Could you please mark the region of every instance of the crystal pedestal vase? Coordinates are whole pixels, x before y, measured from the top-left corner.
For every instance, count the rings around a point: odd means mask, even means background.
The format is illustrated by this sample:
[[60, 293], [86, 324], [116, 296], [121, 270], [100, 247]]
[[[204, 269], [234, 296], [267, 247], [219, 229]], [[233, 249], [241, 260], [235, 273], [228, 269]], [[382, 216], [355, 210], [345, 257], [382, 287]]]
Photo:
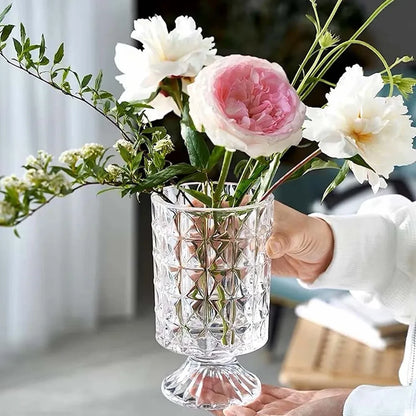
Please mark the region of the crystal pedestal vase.
[[[225, 408], [232, 404], [243, 404], [253, 401], [261, 391], [259, 379], [240, 365], [234, 357], [254, 351], [267, 342], [270, 289], [270, 261], [265, 252], [265, 245], [272, 226], [273, 196], [255, 205], [227, 208], [200, 208], [192, 205], [188, 196], [174, 187], [168, 187], [163, 190], [163, 195], [152, 194], [152, 217], [156, 329], [156, 338], [160, 345], [172, 351], [189, 356], [184, 364], [162, 382], [162, 390], [165, 396], [172, 401], [183, 406], [212, 410]], [[235, 185], [227, 184], [227, 193], [232, 194]], [[190, 184], [186, 186], [197, 188], [198, 184]]]

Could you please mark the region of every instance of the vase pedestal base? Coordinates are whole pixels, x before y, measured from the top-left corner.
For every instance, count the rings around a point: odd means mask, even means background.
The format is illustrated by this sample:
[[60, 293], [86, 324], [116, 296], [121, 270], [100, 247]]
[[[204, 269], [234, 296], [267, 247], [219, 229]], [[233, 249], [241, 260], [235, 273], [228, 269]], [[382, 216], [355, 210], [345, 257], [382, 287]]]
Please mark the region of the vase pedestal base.
[[244, 405], [253, 401], [259, 396], [261, 388], [261, 384], [258, 378], [241, 366], [235, 358], [226, 361], [208, 360], [202, 360], [189, 357], [183, 365], [173, 373], [164, 379], [161, 386], [163, 394], [171, 401], [182, 406], [210, 410], [220, 410], [226, 408], [231, 405]]

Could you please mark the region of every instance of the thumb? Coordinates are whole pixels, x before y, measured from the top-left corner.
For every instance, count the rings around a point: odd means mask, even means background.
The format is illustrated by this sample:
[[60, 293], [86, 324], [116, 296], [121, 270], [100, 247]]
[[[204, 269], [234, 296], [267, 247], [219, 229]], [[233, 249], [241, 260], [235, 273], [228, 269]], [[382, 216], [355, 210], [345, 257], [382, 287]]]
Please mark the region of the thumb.
[[272, 259], [276, 259], [281, 257], [285, 255], [288, 251], [290, 247], [290, 244], [286, 236], [283, 234], [275, 232], [268, 240], [266, 246], [266, 251], [268, 256]]

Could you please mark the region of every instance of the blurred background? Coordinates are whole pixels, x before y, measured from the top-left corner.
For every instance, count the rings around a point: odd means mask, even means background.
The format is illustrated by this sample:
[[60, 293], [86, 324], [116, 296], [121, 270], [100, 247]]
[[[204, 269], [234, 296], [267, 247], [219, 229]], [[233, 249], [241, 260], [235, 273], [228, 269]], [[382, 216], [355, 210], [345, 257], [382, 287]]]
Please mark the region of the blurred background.
[[[96, 190], [90, 189], [51, 204], [19, 227], [20, 240], [8, 228], [0, 229], [0, 414], [5, 415], [143, 415], [150, 411], [156, 414], [196, 414], [200, 412], [178, 408], [165, 400], [159, 390], [160, 380], [184, 359], [164, 350], [153, 340], [153, 301], [149, 199], [145, 196], [138, 202], [111, 192], [96, 196]], [[281, 63], [291, 78], [309, 46], [313, 34], [311, 25], [303, 16], [310, 12], [308, 0], [178, 0], [174, 2], [163, 0], [142, 1], [78, 0], [15, 0], [7, 23], [24, 22], [29, 37], [35, 42], [44, 33], [50, 53], [65, 41], [65, 61], [79, 73], [104, 72], [103, 87], [118, 95], [122, 89], [115, 79], [114, 47], [117, 42], [134, 44], [130, 37], [134, 19], [160, 14], [171, 25], [179, 14], [192, 15], [205, 36], [214, 36], [219, 55], [237, 53], [257, 56]], [[0, 62], [0, 174], [22, 174], [21, 166], [27, 156], [41, 149], [58, 156], [65, 149], [78, 147], [87, 142], [98, 142], [110, 147], [118, 138], [117, 132], [105, 121], [84, 106]], [[381, 16], [364, 36], [379, 48], [390, 62], [398, 56], [415, 54], [413, 14], [413, 0], [398, 0]], [[279, 369], [289, 343], [296, 319], [291, 308], [280, 311], [282, 316], [277, 341], [273, 347], [242, 358], [243, 362], [267, 383], [277, 383]], [[284, 202], [304, 212], [310, 211], [332, 178], [333, 172], [318, 172], [287, 187], [282, 187], [276, 196]], [[346, 0], [331, 30], [347, 38], [382, 1], [376, 0]], [[358, 62], [368, 71], [380, 69], [379, 63], [366, 51], [352, 47], [327, 77], [336, 82], [346, 66]], [[412, 189], [416, 188], [413, 167], [401, 170], [398, 174]], [[306, 105], [323, 105], [324, 90], [317, 89]], [[322, 15], [329, 14], [335, 0], [317, 0]], [[287, 168], [302, 157], [302, 150], [288, 153]], [[172, 120], [167, 116], [166, 124], [176, 138]], [[177, 155], [183, 152], [180, 141], [176, 139]], [[0, 0], [0, 10], [10, 2]]]

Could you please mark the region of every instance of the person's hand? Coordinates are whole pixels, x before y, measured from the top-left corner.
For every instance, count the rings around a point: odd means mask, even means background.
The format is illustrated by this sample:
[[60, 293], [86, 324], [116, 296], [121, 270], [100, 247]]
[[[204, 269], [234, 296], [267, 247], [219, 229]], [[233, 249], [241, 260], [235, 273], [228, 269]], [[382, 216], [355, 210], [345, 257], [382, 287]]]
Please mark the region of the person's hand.
[[313, 391], [300, 391], [267, 385], [262, 385], [262, 390], [260, 396], [253, 402], [246, 406], [232, 406], [222, 411], [217, 411], [211, 412], [216, 416], [281, 416], [342, 416], [345, 402], [352, 389], [328, 389]]
[[326, 270], [332, 259], [334, 247], [334, 239], [331, 228], [326, 222], [319, 218], [308, 216], [297, 211], [278, 202], [275, 202], [274, 211], [274, 221], [272, 234], [267, 243], [267, 253], [272, 260], [272, 272], [276, 275], [292, 277], [297, 277], [306, 282], [311, 283], [323, 272]]

